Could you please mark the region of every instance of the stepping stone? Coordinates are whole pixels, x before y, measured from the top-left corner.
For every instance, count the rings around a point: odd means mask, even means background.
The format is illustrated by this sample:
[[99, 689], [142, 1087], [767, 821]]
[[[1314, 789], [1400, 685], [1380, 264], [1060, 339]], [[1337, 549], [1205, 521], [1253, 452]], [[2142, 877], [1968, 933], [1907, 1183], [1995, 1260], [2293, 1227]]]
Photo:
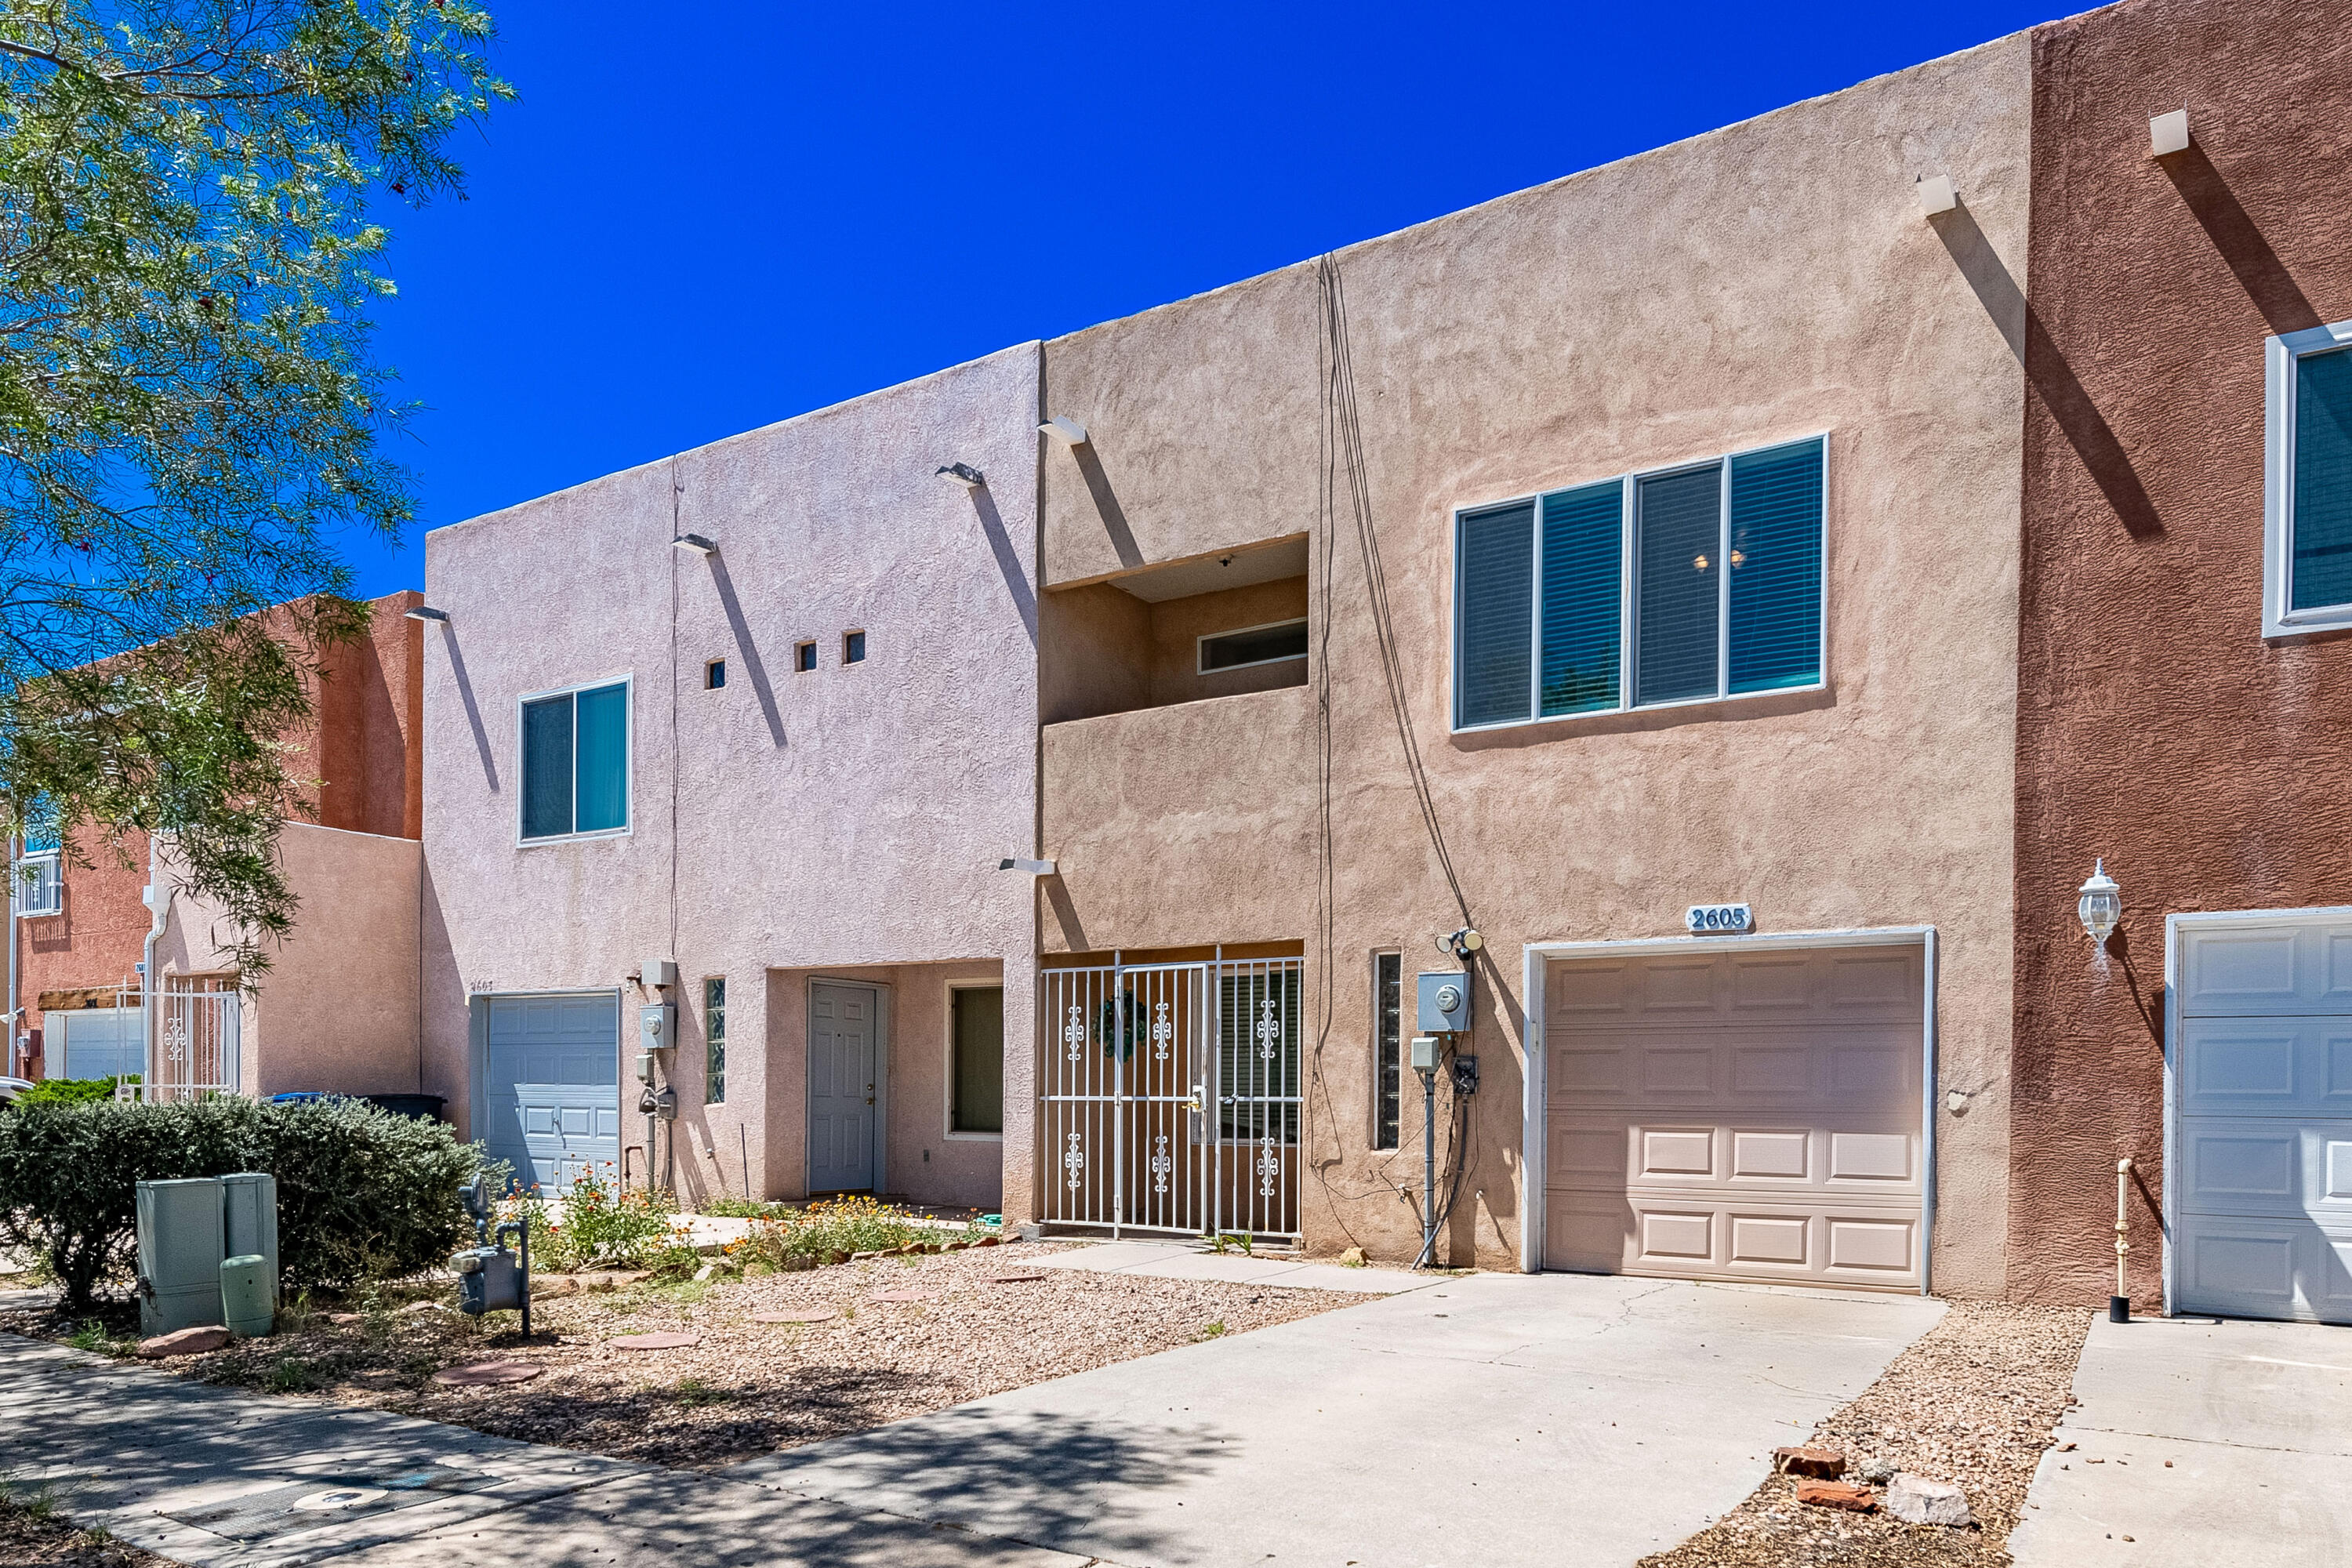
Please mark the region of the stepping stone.
[[432, 1382], [447, 1386], [479, 1386], [518, 1384], [532, 1380], [542, 1374], [544, 1367], [536, 1363], [501, 1360], [491, 1360], [442, 1369], [433, 1375]]
[[142, 1341], [136, 1351], [142, 1359], [158, 1359], [184, 1354], [205, 1353], [226, 1347], [232, 1337], [227, 1328], [215, 1325], [191, 1327]]
[[752, 1321], [772, 1324], [808, 1324], [830, 1321], [840, 1315], [834, 1308], [799, 1310], [758, 1312], [751, 1315]]
[[916, 1290], [887, 1290], [871, 1295], [867, 1300], [877, 1302], [909, 1302], [925, 1301], [932, 1299], [929, 1293]]
[[605, 1342], [609, 1346], [628, 1351], [655, 1351], [677, 1348], [689, 1348], [698, 1344], [701, 1337], [698, 1332], [660, 1331], [611, 1338]]
[[1008, 1273], [989, 1276], [989, 1282], [999, 1284], [1013, 1284], [1041, 1282], [1047, 1277], [1040, 1273]]
[[334, 1326], [348, 1326], [365, 1322], [365, 1314], [358, 1312], [335, 1312], [328, 1314], [328, 1321]]

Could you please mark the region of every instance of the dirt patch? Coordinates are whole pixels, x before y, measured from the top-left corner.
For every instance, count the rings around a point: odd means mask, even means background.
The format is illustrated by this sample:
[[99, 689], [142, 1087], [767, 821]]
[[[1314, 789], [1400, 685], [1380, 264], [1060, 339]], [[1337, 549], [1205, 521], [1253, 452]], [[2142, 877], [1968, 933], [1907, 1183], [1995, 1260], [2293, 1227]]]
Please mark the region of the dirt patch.
[[180, 1568], [176, 1563], [125, 1543], [104, 1532], [80, 1530], [53, 1512], [37, 1494], [29, 1500], [0, 1496], [0, 1563], [10, 1568]]
[[1884, 1513], [1856, 1514], [1796, 1502], [1792, 1479], [1775, 1475], [1719, 1521], [1671, 1551], [1643, 1558], [1640, 1568], [1990, 1568], [2011, 1562], [2005, 1542], [2020, 1519], [2035, 1468], [2071, 1396], [2071, 1382], [2090, 1321], [2085, 1311], [1996, 1303], [1954, 1302], [1940, 1324], [1896, 1358], [1870, 1389], [1820, 1424], [1809, 1442], [1844, 1452], [1851, 1480], [1873, 1459], [1926, 1478], [1958, 1483], [1979, 1523], [1969, 1530], [1908, 1525]]
[[[491, 1434], [673, 1467], [705, 1468], [814, 1442], [1208, 1338], [1288, 1322], [1368, 1299], [1348, 1293], [1023, 1267], [1066, 1246], [1036, 1242], [943, 1255], [883, 1258], [796, 1273], [535, 1300], [532, 1340], [521, 1342], [505, 1313], [491, 1327], [440, 1308], [371, 1310], [358, 1323], [332, 1324], [320, 1312], [276, 1335], [161, 1365], [203, 1381], [324, 1397], [461, 1425]], [[530, 1382], [452, 1388], [431, 1381], [444, 1368], [494, 1357], [540, 1365], [543, 1373]], [[652, 1352], [614, 1348], [610, 1340], [666, 1331], [698, 1334], [696, 1344]], [[19, 1314], [0, 1322], [16, 1331], [67, 1339], [80, 1326], [48, 1315]], [[755, 1316], [830, 1310], [835, 1315], [809, 1323], [756, 1322]], [[1003, 1284], [990, 1277], [1017, 1272], [1041, 1278]], [[878, 1300], [917, 1291], [924, 1300]]]

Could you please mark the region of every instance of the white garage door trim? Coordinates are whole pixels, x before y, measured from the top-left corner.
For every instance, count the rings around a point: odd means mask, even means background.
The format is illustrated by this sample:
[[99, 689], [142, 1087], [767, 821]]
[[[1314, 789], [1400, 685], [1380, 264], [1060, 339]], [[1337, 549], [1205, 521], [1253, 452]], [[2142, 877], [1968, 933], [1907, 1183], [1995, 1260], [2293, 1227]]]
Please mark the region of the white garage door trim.
[[[1933, 925], [1781, 932], [1741, 936], [1660, 938], [1533, 942], [1524, 948], [1525, 1039], [1520, 1198], [1522, 1272], [1534, 1273], [1543, 1268], [1549, 1122], [1546, 979], [1549, 963], [1563, 959], [1610, 955], [1629, 957], [1758, 950], [1834, 948], [1881, 945], [1917, 945], [1923, 949], [1922, 1087], [1921, 1121], [1922, 1202], [1918, 1265], [1920, 1295], [1932, 1293], [1932, 1237], [1937, 1207], [1937, 1151], [1936, 1137], [1937, 933]], [[2169, 1137], [2169, 1086], [2168, 1074], [2167, 1127]]]
[[2352, 922], [2352, 904], [2286, 909], [2171, 914], [2166, 920], [2162, 1113], [2163, 1169], [2160, 1197], [2165, 1232], [2161, 1252], [2161, 1284], [2164, 1311], [2169, 1316], [2182, 1310], [2179, 1276], [2181, 1194], [2179, 1188], [2180, 1115], [2179, 1054], [2184, 1037], [2182, 994], [2185, 937], [2192, 933], [2252, 927]]

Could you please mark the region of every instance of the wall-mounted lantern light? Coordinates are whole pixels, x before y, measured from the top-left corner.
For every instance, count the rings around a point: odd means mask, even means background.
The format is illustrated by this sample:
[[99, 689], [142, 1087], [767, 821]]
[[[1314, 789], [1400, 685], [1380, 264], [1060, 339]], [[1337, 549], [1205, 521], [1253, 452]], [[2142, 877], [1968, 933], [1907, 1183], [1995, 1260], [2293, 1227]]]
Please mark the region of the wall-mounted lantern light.
[[447, 624], [450, 618], [447, 613], [439, 609], [423, 605], [417, 605], [404, 612], [404, 618], [420, 622]]
[[967, 489], [978, 489], [984, 481], [984, 477], [981, 471], [968, 464], [959, 462], [940, 467], [935, 470], [937, 476], [945, 478]]
[[1451, 953], [1457, 961], [1467, 963], [1471, 954], [1482, 950], [1485, 945], [1484, 935], [1473, 928], [1465, 926], [1449, 933], [1442, 933], [1436, 939], [1436, 945], [1440, 952]]
[[2094, 874], [2080, 888], [2077, 913], [2083, 926], [2095, 946], [2104, 946], [2119, 921], [2122, 910], [2119, 885], [2105, 873], [2102, 857], [2095, 862]]
[[1931, 216], [1954, 211], [1958, 202], [1957, 189], [1950, 175], [1939, 174], [1919, 178], [1915, 187], [1925, 214]]

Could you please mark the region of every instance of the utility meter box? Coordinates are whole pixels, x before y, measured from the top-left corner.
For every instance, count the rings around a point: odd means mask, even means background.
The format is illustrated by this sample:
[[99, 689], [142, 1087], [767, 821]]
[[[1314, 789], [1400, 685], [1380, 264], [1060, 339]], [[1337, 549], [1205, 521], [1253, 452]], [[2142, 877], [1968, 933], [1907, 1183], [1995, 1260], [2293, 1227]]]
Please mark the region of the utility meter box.
[[638, 1010], [640, 1051], [647, 1053], [673, 1048], [677, 1042], [677, 1007], [669, 1004], [641, 1005]]
[[263, 1259], [262, 1274], [268, 1283], [272, 1310], [279, 1304], [278, 1287], [279, 1265], [276, 1184], [274, 1175], [267, 1173], [239, 1173], [219, 1178], [224, 1202], [224, 1247], [226, 1258], [257, 1256]]
[[226, 1256], [223, 1188], [219, 1178], [137, 1182], [135, 1193], [138, 1284], [142, 1335], [151, 1337], [194, 1326], [220, 1324], [224, 1319], [219, 1269]]
[[1423, 973], [1418, 975], [1416, 1029], [1424, 1034], [1464, 1033], [1469, 1030], [1470, 1006], [1470, 976], [1464, 971]]

